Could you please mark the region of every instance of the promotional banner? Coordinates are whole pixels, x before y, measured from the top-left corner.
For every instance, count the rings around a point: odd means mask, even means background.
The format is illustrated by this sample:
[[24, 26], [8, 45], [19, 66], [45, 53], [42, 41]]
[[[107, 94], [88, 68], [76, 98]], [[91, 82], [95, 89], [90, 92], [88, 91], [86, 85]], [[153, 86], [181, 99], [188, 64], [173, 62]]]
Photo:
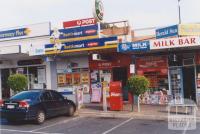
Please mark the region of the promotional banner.
[[141, 51], [146, 51], [150, 50], [150, 45], [149, 41], [143, 41], [141, 42], [134, 42], [120, 43], [118, 46], [118, 52], [123, 52], [134, 51], [132, 52], [136, 51], [134, 52]]
[[51, 38], [51, 43], [61, 43], [66, 42], [79, 40], [83, 40], [95, 38], [98, 38], [98, 25], [92, 25], [90, 26], [80, 27], [65, 29], [53, 29], [55, 30], [51, 31], [51, 35], [50, 40]]
[[[64, 44], [58, 44], [61, 46], [57, 46], [54, 44], [49, 44], [45, 45], [45, 50], [46, 54], [51, 54], [67, 52], [73, 52], [80, 51], [93, 50], [109, 48], [116, 48], [117, 46], [117, 37], [110, 37], [106, 38], [99, 38], [95, 39], [85, 40], [70, 42], [62, 43]], [[113, 43], [114, 42], [116, 43]]]
[[80, 26], [93, 25], [97, 23], [95, 19], [96, 18], [88, 18], [84, 19], [74, 20], [71, 21], [63, 22], [63, 26], [64, 28], [75, 27], [79, 26], [80, 28]]
[[164, 39], [150, 40], [150, 48], [151, 50], [156, 49], [165, 49], [172, 48], [187, 47], [200, 46], [200, 37], [198, 36], [188, 36], [186, 37], [174, 38]]
[[165, 38], [169, 37], [178, 36], [178, 25], [175, 25], [171, 26], [162, 28], [156, 29], [156, 39]]
[[28, 38], [33, 37], [46, 36], [50, 35], [50, 23], [41, 23], [39, 24], [29, 25], [21, 27], [19, 27], [11, 29], [0, 30], [0, 41], [9, 40], [17, 39]]
[[180, 24], [179, 27], [179, 35], [184, 36], [195, 36], [200, 35], [200, 24]]

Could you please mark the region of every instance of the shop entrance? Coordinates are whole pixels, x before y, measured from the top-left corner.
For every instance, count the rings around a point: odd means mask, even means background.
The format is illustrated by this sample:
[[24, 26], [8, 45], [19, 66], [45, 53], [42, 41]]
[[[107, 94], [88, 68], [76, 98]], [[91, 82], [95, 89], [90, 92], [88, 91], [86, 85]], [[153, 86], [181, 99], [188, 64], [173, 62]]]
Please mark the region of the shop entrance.
[[183, 67], [183, 80], [184, 94], [184, 98], [188, 99], [192, 99], [192, 100], [196, 101], [196, 95], [195, 80], [195, 70], [194, 66], [186, 66], [188, 67]]
[[127, 80], [127, 68], [125, 67], [116, 67], [118, 68], [113, 68], [113, 81], [121, 81], [122, 82], [123, 98], [124, 101], [128, 101], [128, 89], [127, 91], [124, 87], [126, 86]]
[[2, 97], [3, 99], [11, 97], [10, 96], [10, 89], [7, 83], [9, 75], [10, 75], [10, 73], [9, 69], [1, 69], [1, 81], [2, 93]]

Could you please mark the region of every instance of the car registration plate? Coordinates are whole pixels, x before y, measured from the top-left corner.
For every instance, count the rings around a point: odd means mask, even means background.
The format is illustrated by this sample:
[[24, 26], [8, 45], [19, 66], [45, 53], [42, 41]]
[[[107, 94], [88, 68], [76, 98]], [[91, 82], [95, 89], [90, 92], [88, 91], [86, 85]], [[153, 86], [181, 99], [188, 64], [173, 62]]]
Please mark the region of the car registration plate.
[[13, 105], [7, 105], [7, 108], [10, 109], [14, 109], [16, 107]]

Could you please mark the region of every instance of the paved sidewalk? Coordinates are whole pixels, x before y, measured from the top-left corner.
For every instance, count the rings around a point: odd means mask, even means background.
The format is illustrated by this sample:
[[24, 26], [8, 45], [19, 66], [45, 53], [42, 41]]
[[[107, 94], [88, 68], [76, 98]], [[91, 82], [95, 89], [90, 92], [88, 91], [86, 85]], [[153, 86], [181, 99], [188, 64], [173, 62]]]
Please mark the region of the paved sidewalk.
[[[124, 111], [110, 111], [109, 108], [107, 112], [105, 112], [103, 111], [102, 104], [86, 104], [78, 111], [79, 113], [79, 115], [90, 116], [111, 117], [110, 118], [120, 117], [121, 118], [133, 117], [139, 119], [146, 119], [163, 120], [167, 120], [168, 118], [168, 113], [167, 106], [157, 105], [141, 105], [141, 110], [139, 113], [137, 110], [137, 105], [134, 105], [134, 109], [132, 112], [132, 106], [129, 104], [125, 104], [123, 110]], [[199, 111], [197, 111], [197, 117], [200, 122], [200, 108], [199, 106]]]

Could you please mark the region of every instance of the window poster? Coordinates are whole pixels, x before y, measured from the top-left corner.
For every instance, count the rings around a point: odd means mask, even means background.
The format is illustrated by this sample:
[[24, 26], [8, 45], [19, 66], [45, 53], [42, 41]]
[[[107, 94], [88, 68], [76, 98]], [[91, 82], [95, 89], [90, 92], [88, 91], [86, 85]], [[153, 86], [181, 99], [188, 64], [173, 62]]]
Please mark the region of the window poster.
[[91, 83], [95, 83], [100, 82], [99, 71], [97, 70], [92, 70], [90, 76], [91, 74]]
[[81, 81], [80, 76], [81, 78], [80, 73], [74, 73], [73, 76], [74, 81], [73, 79], [73, 81], [75, 85], [80, 85], [81, 83]]
[[86, 71], [85, 73], [82, 73], [81, 76], [81, 83], [84, 84], [88, 84], [89, 82], [89, 75]]
[[83, 87], [83, 92], [84, 94], [88, 94], [89, 92], [89, 85], [88, 84], [84, 84]]
[[92, 93], [91, 102], [101, 102], [101, 94], [102, 96], [101, 89], [101, 84], [99, 83], [95, 83], [97, 84], [93, 84], [91, 85], [92, 89]]
[[64, 74], [58, 74], [58, 84], [61, 85], [65, 84], [66, 83], [66, 79]]
[[72, 79], [72, 74], [66, 74], [66, 84], [68, 85], [72, 85], [73, 84]]

